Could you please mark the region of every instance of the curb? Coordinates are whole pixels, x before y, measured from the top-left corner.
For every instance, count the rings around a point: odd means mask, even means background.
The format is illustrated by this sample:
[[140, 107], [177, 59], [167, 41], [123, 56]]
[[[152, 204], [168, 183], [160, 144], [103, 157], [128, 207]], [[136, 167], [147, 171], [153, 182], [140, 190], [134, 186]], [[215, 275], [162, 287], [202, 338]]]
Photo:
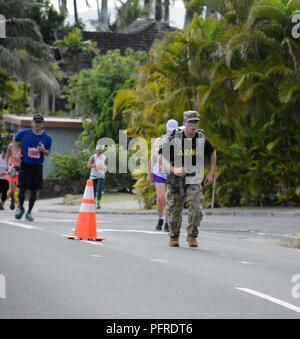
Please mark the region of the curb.
[[300, 234], [294, 235], [289, 234], [284, 236], [283, 236], [280, 241], [280, 245], [284, 246], [289, 248], [300, 249]]
[[[104, 215], [155, 215], [158, 213], [154, 211], [150, 211], [126, 210], [114, 210], [116, 209], [108, 210], [104, 210], [104, 209], [100, 211], [96, 211], [96, 214], [99, 215], [103, 214]], [[63, 213], [78, 214], [79, 212], [79, 207], [78, 210], [65, 210], [45, 209], [38, 209], [38, 212], [51, 213]]]
[[[265, 216], [300, 217], [300, 212], [286, 211], [250, 211], [252, 210], [246, 211], [224, 211], [212, 210], [208, 209], [203, 211], [206, 216]], [[127, 209], [111, 209], [107, 208], [107, 209], [103, 208], [102, 210], [95, 212], [98, 214], [123, 215], [155, 215], [158, 213], [154, 210], [141, 210], [131, 209], [133, 210]], [[79, 205], [78, 208], [68, 210], [68, 209], [42, 208], [38, 209], [39, 212], [50, 213], [62, 213], [79, 214]], [[187, 210], [183, 211], [183, 215], [187, 215]]]

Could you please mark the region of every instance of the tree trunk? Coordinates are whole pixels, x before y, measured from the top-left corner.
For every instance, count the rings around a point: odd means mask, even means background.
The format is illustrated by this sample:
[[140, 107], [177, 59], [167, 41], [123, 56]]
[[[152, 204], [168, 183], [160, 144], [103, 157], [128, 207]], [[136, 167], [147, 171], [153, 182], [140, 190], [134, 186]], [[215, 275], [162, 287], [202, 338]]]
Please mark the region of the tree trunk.
[[66, 15], [68, 11], [67, 8], [67, 0], [59, 0], [59, 5], [60, 13], [64, 15]]
[[101, 22], [101, 18], [100, 9], [99, 0], [96, 0], [97, 5], [97, 9], [98, 21]]
[[185, 27], [191, 24], [191, 23], [193, 19], [194, 13], [197, 13], [198, 15], [202, 15], [203, 11], [203, 7], [196, 7], [188, 8], [187, 5], [189, 2], [189, 0], [184, 0], [185, 5], [186, 9], [185, 17], [184, 26]]
[[169, 24], [170, 22], [170, 0], [164, 0], [164, 22]]
[[193, 13], [194, 13], [193, 9], [189, 8], [186, 8], [185, 18], [184, 23], [184, 27], [189, 26], [187, 25], [191, 24], [193, 17]]
[[207, 6], [206, 7], [205, 19], [211, 16], [212, 14], [211, 8]]
[[102, 0], [101, 9], [101, 22], [107, 29], [108, 25], [108, 0]]
[[79, 21], [77, 7], [77, 0], [73, 0], [74, 8], [75, 23], [76, 25]]
[[155, 5], [155, 17], [156, 21], [160, 22], [162, 19], [163, 6], [162, 5], [162, 0], [156, 0]]

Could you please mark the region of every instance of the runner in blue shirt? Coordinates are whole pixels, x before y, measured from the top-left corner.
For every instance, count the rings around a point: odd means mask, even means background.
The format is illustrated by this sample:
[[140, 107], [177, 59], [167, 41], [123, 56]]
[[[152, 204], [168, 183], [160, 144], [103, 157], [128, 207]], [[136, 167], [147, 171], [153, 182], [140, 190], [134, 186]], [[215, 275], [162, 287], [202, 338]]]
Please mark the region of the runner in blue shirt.
[[52, 143], [52, 137], [44, 131], [44, 117], [40, 114], [36, 114], [33, 118], [32, 128], [20, 130], [16, 135], [14, 144], [15, 148], [20, 149], [19, 155], [21, 159], [21, 163], [19, 179], [19, 205], [15, 217], [19, 221], [25, 212], [24, 205], [26, 190], [31, 190], [28, 212], [26, 214], [26, 221], [34, 221], [31, 213], [37, 198], [37, 191], [43, 188], [43, 167], [44, 157], [50, 154]]

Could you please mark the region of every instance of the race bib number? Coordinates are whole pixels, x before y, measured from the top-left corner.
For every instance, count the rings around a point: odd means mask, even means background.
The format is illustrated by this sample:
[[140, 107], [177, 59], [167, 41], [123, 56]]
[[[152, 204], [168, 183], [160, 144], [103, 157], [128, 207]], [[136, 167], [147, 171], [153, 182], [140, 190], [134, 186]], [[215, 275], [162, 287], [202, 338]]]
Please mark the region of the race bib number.
[[37, 148], [28, 148], [28, 157], [31, 158], [36, 159], [40, 159], [41, 154], [40, 153], [39, 149]]

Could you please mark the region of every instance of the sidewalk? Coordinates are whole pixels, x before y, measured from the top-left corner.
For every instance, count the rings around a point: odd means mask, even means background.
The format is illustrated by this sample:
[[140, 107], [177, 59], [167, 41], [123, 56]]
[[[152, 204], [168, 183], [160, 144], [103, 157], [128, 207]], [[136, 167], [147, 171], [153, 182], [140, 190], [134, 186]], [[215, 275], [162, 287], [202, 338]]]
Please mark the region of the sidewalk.
[[[244, 216], [272, 216], [295, 217], [300, 217], [300, 207], [294, 208], [280, 208], [272, 207], [268, 208], [252, 207], [239, 207], [235, 208], [225, 208], [205, 209], [205, 215], [221, 215]], [[156, 210], [146, 210], [141, 208], [136, 200], [131, 201], [120, 201], [116, 202], [102, 203], [101, 210], [97, 210], [97, 214], [141, 215], [156, 215]], [[79, 212], [80, 204], [74, 205], [63, 205], [63, 198], [55, 198], [53, 199], [38, 200], [35, 208], [40, 212], [65, 213], [73, 213], [77, 214]]]

